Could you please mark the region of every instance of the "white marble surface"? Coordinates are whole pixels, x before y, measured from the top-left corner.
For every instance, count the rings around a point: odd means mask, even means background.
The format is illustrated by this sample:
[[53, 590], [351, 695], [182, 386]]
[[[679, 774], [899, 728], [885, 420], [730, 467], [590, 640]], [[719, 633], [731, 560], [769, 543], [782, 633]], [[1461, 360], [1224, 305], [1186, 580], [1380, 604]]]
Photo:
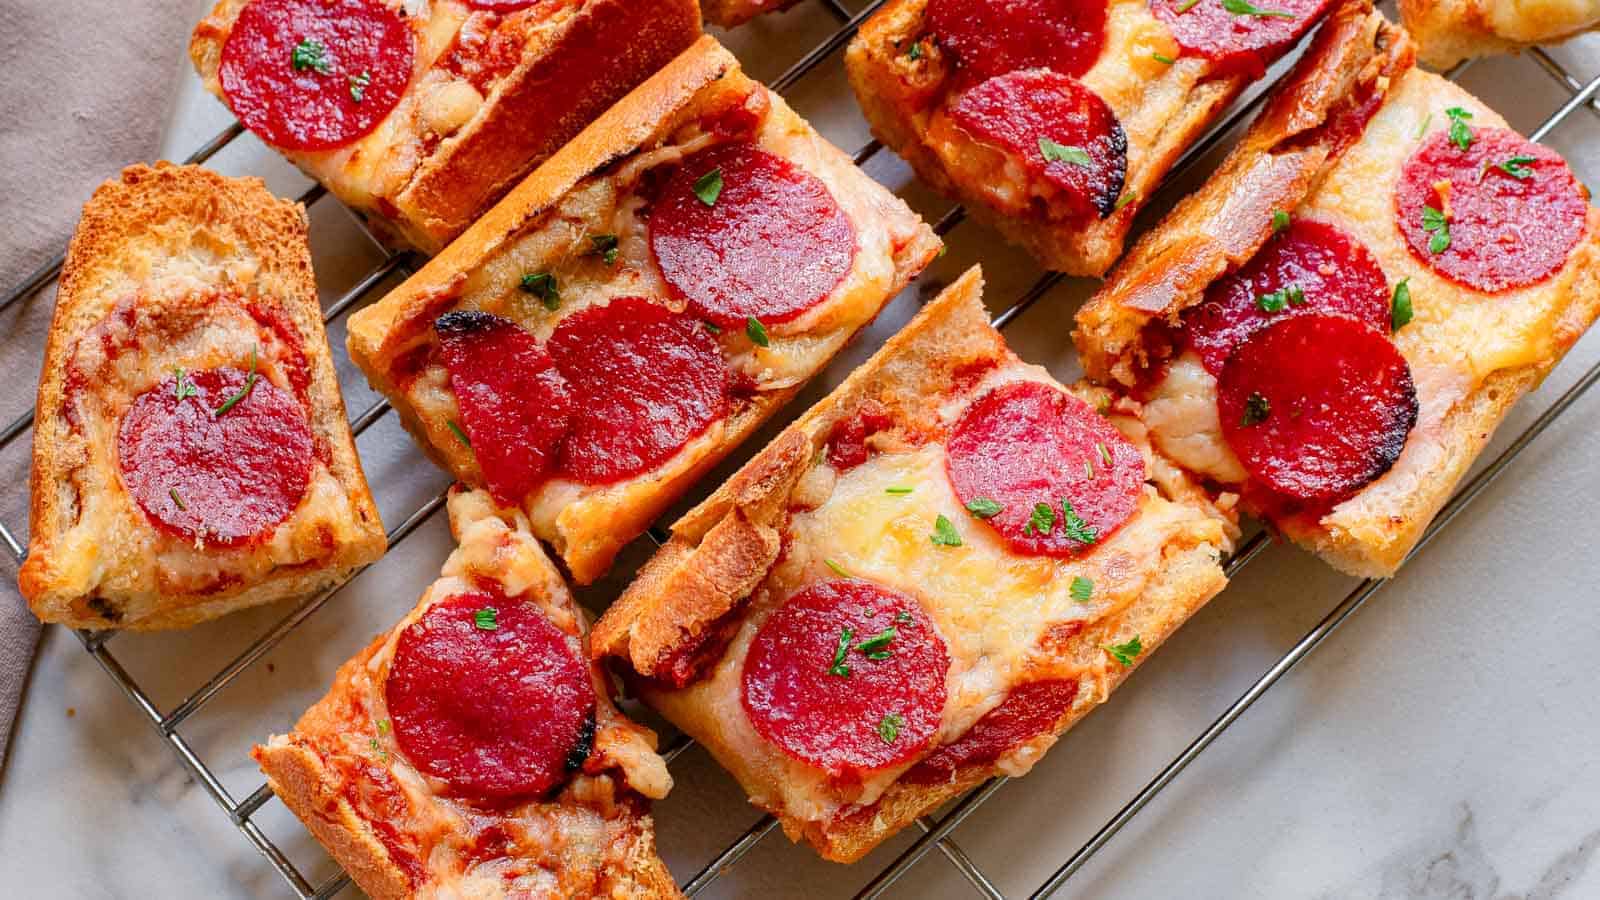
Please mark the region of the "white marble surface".
[[[1600, 497], [1600, 394], [1585, 398], [1407, 570], [1242, 718], [1061, 892], [1066, 897], [1435, 898], [1466, 900], [1600, 897], [1600, 723], [1593, 686], [1600, 681], [1600, 603], [1592, 508]], [[290, 893], [68, 632], [48, 629], [0, 788], [0, 896], [288, 898]], [[1071, 733], [1025, 781], [1009, 783], [954, 837], [1008, 896], [1025, 896], [1353, 586], [1303, 554], [1282, 546], [1269, 549], [1106, 705]], [[323, 690], [337, 664], [408, 608], [449, 548], [438, 516], [342, 593], [183, 727], [182, 734], [239, 797], [261, 783], [246, 755], [250, 741], [286, 725]], [[682, 880], [757, 818], [732, 783], [698, 749], [676, 762], [677, 791], [656, 808], [663, 852]], [[286, 612], [274, 607], [172, 635], [117, 637], [110, 648], [166, 710]], [[847, 897], [911, 840], [903, 836], [853, 868], [826, 864], [774, 834], [710, 890], [709, 896]], [[927, 292], [979, 259], [988, 266], [991, 305], [999, 309], [1037, 277], [1032, 264], [971, 223], [951, 234], [951, 250], [822, 381], [830, 385], [912, 313], [918, 290]], [[391, 527], [443, 484], [388, 417], [359, 441], [369, 476]], [[729, 39], [755, 75], [769, 79], [834, 26], [819, 2], [809, 1]], [[1528, 131], [1566, 96], [1527, 60], [1501, 59], [1474, 66], [1464, 80]], [[1091, 284], [1066, 283], [1018, 320], [1009, 333], [1020, 353], [1066, 377], [1076, 374], [1065, 325]], [[326, 298], [336, 296], [376, 259], [340, 208], [325, 199], [313, 208], [318, 274]], [[866, 137], [835, 58], [788, 94], [839, 145], [854, 150]], [[228, 121], [220, 107], [198, 93], [176, 46], [173, 73], [187, 85], [172, 115], [169, 154], [181, 156]], [[1600, 117], [1580, 111], [1551, 138], [1592, 184], [1600, 175]], [[248, 138], [217, 157], [219, 170], [265, 174], [276, 191], [293, 195], [306, 182]], [[1497, 449], [1600, 355], [1600, 336], [1590, 336], [1503, 430]], [[257, 818], [314, 879], [334, 870], [275, 800]], [[972, 895], [950, 864], [932, 853], [892, 892], [895, 897]], [[867, 166], [933, 220], [946, 208], [882, 153]], [[6, 352], [34, 352], [43, 299], [5, 317]], [[1561, 51], [1580, 78], [1600, 73], [1600, 41]], [[352, 415], [375, 399], [338, 351]], [[26, 446], [0, 454], [0, 472], [19, 486]], [[4, 397], [5, 420], [27, 404], [23, 388]], [[15, 491], [0, 506], [12, 524], [25, 515]], [[603, 605], [615, 583], [584, 595]]]

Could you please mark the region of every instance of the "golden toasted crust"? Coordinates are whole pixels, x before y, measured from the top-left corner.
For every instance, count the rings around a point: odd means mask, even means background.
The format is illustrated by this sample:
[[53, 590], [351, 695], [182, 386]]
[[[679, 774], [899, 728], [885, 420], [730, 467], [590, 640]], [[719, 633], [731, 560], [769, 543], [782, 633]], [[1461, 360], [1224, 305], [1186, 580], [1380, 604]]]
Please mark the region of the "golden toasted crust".
[[[356, 455], [325, 334], [312, 271], [304, 208], [272, 196], [259, 179], [228, 179], [197, 166], [162, 164], [128, 167], [118, 179], [101, 185], [87, 204], [64, 261], [38, 392], [33, 448], [29, 553], [19, 575], [20, 588], [39, 618], [76, 627], [154, 629], [188, 626], [241, 608], [308, 593], [381, 556], [386, 544], [381, 522]], [[263, 579], [200, 597], [164, 596], [100, 597], [114, 607], [131, 606], [149, 612], [132, 619], [110, 618], [75, 592], [63, 566], [82, 561], [61, 559], [56, 544], [77, 517], [61, 492], [68, 472], [81, 462], [66, 451], [70, 426], [64, 415], [68, 358], [78, 337], [108, 314], [114, 304], [139, 292], [153, 267], [189, 255], [220, 260], [205, 270], [215, 284], [274, 298], [290, 318], [309, 368], [308, 422], [318, 443], [329, 448], [327, 465], [352, 507], [351, 538], [337, 546], [321, 564], [311, 568], [284, 568]], [[252, 273], [248, 282], [233, 285], [224, 270], [235, 264]], [[97, 535], [99, 546], [116, 545], [124, 532]], [[113, 523], [117, 529], [150, 528], [143, 520]]]
[[[385, 235], [429, 254], [437, 253], [519, 181], [618, 100], [693, 43], [701, 33], [698, 0], [657, 0], [645, 4], [628, 0], [587, 0], [559, 29], [538, 35], [538, 46], [527, 47], [517, 65], [500, 80], [483, 108], [465, 125], [427, 153], [404, 188], [386, 199], [395, 211], [388, 216], [351, 197], [342, 197], [375, 221]], [[226, 103], [217, 75], [222, 47], [241, 6], [232, 0], [223, 0], [191, 36], [190, 56], [209, 89]], [[285, 153], [295, 164], [311, 169], [327, 153]], [[336, 194], [342, 193], [338, 182], [324, 182]]]
[[702, 5], [706, 20], [723, 28], [733, 28], [746, 23], [760, 14], [785, 10], [797, 4], [800, 0], [706, 0]]
[[1513, 3], [1496, 0], [1399, 0], [1398, 4], [1403, 24], [1419, 45], [1419, 58], [1432, 68], [1447, 69], [1466, 59], [1521, 50], [1540, 43], [1562, 41], [1600, 25], [1600, 4], [1592, 0], [1525, 0]]

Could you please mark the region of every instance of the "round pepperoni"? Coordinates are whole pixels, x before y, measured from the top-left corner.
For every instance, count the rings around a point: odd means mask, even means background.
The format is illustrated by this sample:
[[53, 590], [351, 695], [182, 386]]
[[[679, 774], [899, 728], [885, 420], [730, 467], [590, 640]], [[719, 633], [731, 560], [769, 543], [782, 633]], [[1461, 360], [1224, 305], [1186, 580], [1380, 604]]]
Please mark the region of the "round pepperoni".
[[159, 530], [184, 538], [231, 546], [262, 541], [299, 506], [308, 484], [315, 449], [304, 411], [295, 398], [266, 379], [229, 366], [201, 371], [176, 373], [134, 399], [121, 423], [118, 438], [119, 464], [125, 488]]
[[465, 311], [443, 315], [434, 323], [464, 429], [489, 491], [502, 503], [516, 504], [538, 487], [553, 469], [573, 415], [572, 393], [550, 354], [532, 335], [510, 320], [480, 311]]
[[670, 288], [699, 316], [724, 326], [744, 326], [750, 317], [767, 324], [791, 320], [829, 296], [852, 268], [856, 245], [853, 226], [822, 181], [791, 162], [747, 143], [719, 145], [689, 157], [665, 184], [649, 217], [650, 250]]
[[1073, 555], [1106, 538], [1135, 512], [1144, 483], [1144, 456], [1105, 419], [1081, 401], [1052, 386], [1032, 381], [1015, 381], [993, 389], [970, 404], [957, 421], [947, 445], [947, 473], [958, 497], [970, 512], [996, 530], [1014, 552], [1061, 557]]
[[399, 13], [377, 0], [253, 0], [241, 11], [223, 47], [219, 75], [229, 105], [242, 124], [274, 146], [292, 150], [323, 150], [343, 146], [371, 131], [398, 104], [412, 74], [415, 40], [410, 26]]
[[1564, 161], [1555, 153], [1505, 128], [1476, 128], [1465, 151], [1442, 130], [1423, 143], [1405, 165], [1395, 195], [1396, 223], [1415, 256], [1452, 281], [1486, 292], [1497, 292], [1538, 283], [1560, 270], [1584, 231], [1588, 207], [1582, 188]]
[[973, 765], [990, 764], [1017, 745], [1052, 730], [1071, 707], [1077, 695], [1079, 683], [1075, 680], [1046, 680], [1026, 683], [1013, 689], [1001, 705], [986, 714], [955, 742], [942, 747], [919, 762], [902, 778], [910, 783], [924, 784], [950, 781], [960, 769]]
[[1236, 346], [1251, 334], [1282, 317], [1309, 312], [1343, 312], [1376, 327], [1386, 327], [1391, 315], [1389, 286], [1373, 255], [1359, 240], [1335, 226], [1299, 218], [1267, 244], [1239, 270], [1211, 284], [1204, 302], [1185, 315], [1188, 344], [1198, 353], [1208, 371], [1217, 375]]
[[1236, 11], [1230, 9], [1233, 3], [1219, 0], [1150, 0], [1152, 14], [1171, 28], [1174, 37], [1186, 55], [1196, 55], [1214, 61], [1219, 69], [1261, 72], [1322, 17], [1331, 0], [1261, 0], [1239, 3]]
[[945, 682], [949, 661], [944, 642], [915, 600], [861, 580], [837, 580], [812, 585], [795, 594], [760, 626], [743, 661], [742, 704], [757, 732], [789, 754], [836, 777], [903, 763], [921, 750], [940, 727], [946, 696]]
[[954, 54], [963, 70], [976, 81], [1024, 69], [1044, 68], [1075, 77], [1087, 72], [1099, 57], [1103, 47], [1108, 4], [1103, 0], [930, 0], [925, 18], [939, 46]]
[[385, 696], [395, 739], [410, 762], [420, 771], [446, 782], [456, 794], [479, 799], [505, 799], [546, 793], [585, 761], [593, 734], [596, 697], [589, 671], [581, 659], [576, 640], [553, 624], [536, 605], [492, 592], [482, 591], [456, 595], [431, 606], [399, 636], [385, 686]]
[[560, 472], [583, 484], [607, 484], [653, 469], [727, 413], [729, 372], [716, 341], [699, 321], [639, 297], [620, 297], [565, 317], [549, 340], [549, 351], [572, 390], [573, 410], [571, 428], [559, 459]]
[[1046, 70], [1027, 70], [990, 78], [962, 94], [948, 112], [953, 122], [975, 139], [1020, 159], [1027, 172], [1059, 188], [1074, 216], [1085, 219], [1110, 215], [1123, 188], [1127, 165], [1127, 139], [1116, 115], [1097, 94], [1070, 76]]
[[1337, 313], [1314, 313], [1285, 318], [1259, 330], [1239, 345], [1219, 375], [1218, 405], [1223, 435], [1250, 474], [1276, 493], [1301, 500], [1335, 502], [1345, 499], [1386, 472], [1399, 456], [1419, 411], [1409, 364], [1385, 333], [1353, 317]]

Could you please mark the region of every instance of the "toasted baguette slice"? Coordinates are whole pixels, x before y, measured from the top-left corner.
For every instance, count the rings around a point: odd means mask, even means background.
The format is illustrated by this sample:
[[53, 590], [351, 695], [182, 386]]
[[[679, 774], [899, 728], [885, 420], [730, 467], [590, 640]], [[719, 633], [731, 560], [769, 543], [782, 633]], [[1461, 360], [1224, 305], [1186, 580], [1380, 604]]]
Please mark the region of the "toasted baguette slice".
[[[545, 344], [561, 323], [622, 296], [639, 297], [683, 315], [684, 303], [666, 283], [650, 247], [650, 222], [637, 214], [658, 182], [698, 149], [745, 142], [786, 161], [822, 185], [854, 230], [853, 258], [843, 279], [818, 303], [793, 319], [767, 323], [758, 334], [744, 319], [714, 329], [715, 350], [732, 378], [748, 386], [729, 396], [725, 414], [646, 471], [605, 483], [582, 483], [557, 470], [516, 501], [528, 512], [535, 534], [550, 542], [577, 582], [587, 584], [604, 573], [618, 550], [645, 530], [692, 482], [723, 458], [784, 403], [937, 254], [940, 241], [906, 205], [853, 166], [845, 154], [822, 139], [777, 96], [744, 75], [729, 52], [708, 36], [612, 109], [533, 174], [445, 251], [384, 299], [351, 317], [348, 344], [353, 359], [391, 401], [426, 453], [466, 483], [487, 484], [478, 456], [494, 437], [476, 433], [461, 415], [434, 325], [451, 310], [485, 311], [507, 318]], [[588, 364], [600, 368], [613, 331], [595, 345]], [[543, 275], [559, 294], [540, 296], [533, 291]], [[609, 255], [591, 242], [602, 234], [615, 240]], [[754, 129], [740, 137], [726, 129]]]
[[[1106, 413], [1129, 445], [1119, 450], [1142, 462], [1143, 482], [1136, 473], [1132, 516], [1087, 550], [1065, 558], [1020, 553], [958, 496], [946, 471], [951, 424], [988, 392], [1024, 381], [1062, 391], [1043, 370], [1018, 361], [986, 318], [976, 268], [949, 287], [869, 360], [672, 528], [672, 536], [595, 627], [591, 646], [631, 677], [642, 699], [703, 745], [738, 779], [755, 804], [776, 814], [792, 839], [808, 841], [828, 860], [854, 861], [919, 816], [994, 774], [1023, 774], [1065, 730], [1105, 699], [1130, 670], [1226, 584], [1218, 562], [1238, 535], [1226, 501], [1217, 504], [1144, 443], [1138, 421], [1119, 412], [1109, 392], [1085, 386], [1067, 391]], [[909, 597], [928, 616], [948, 653], [950, 692], [928, 742], [898, 763], [837, 777], [761, 735], [742, 685], [757, 632], [801, 591], [840, 583], [873, 585]], [[1020, 712], [1034, 715], [1035, 727], [986, 754], [956, 751], [977, 724]], [[1039, 682], [1054, 682], [1067, 696], [1048, 709], [999, 709], [1017, 688]], [[851, 685], [881, 658], [892, 664], [903, 632], [871, 658], [848, 648], [835, 659]], [[900, 740], [898, 725], [870, 740]], [[795, 665], [828, 667], [828, 659], [808, 658]], [[1115, 646], [1128, 660], [1120, 663], [1106, 648]], [[846, 644], [870, 636], [863, 632], [840, 639]]]
[[[40, 619], [85, 628], [157, 629], [192, 625], [234, 610], [312, 592], [383, 554], [385, 536], [353, 445], [321, 318], [302, 206], [272, 197], [259, 179], [228, 179], [197, 167], [162, 164], [131, 167], [98, 189], [86, 206], [64, 263], [40, 381], [34, 431], [29, 552], [19, 577], [22, 592]], [[199, 464], [174, 463], [170, 492], [154, 491], [152, 514], [131, 493], [120, 454], [130, 451], [124, 420], [137, 398], [166, 384], [175, 392], [218, 366], [254, 371], [266, 384], [237, 400], [225, 416], [253, 416], [252, 401], [267, 403], [269, 393], [304, 417], [294, 433], [310, 438], [303, 490], [279, 497], [283, 519], [230, 543], [177, 507], [180, 502], [199, 510], [208, 504], [180, 486]], [[157, 523], [152, 515], [197, 527], [180, 532]], [[177, 401], [180, 406], [209, 400], [204, 393]], [[258, 496], [242, 491], [233, 499], [248, 504]]]
[[[1387, 576], [1396, 570], [1517, 399], [1535, 388], [1600, 313], [1600, 212], [1588, 207], [1579, 236], [1561, 267], [1537, 283], [1494, 292], [1478, 291], [1442, 274], [1408, 247], [1395, 222], [1394, 190], [1408, 162], [1425, 142], [1441, 143], [1462, 109], [1470, 133], [1507, 128], [1503, 119], [1456, 85], [1415, 67], [1410, 37], [1375, 13], [1336, 15], [1215, 175], [1138, 243], [1079, 314], [1074, 337], [1089, 377], [1125, 387], [1138, 386], [1154, 442], [1180, 464], [1244, 496], [1247, 507], [1341, 571], [1362, 576]], [[1273, 238], [1279, 214], [1337, 227], [1367, 247], [1393, 292], [1403, 282], [1415, 311], [1386, 316], [1383, 329], [1406, 360], [1415, 386], [1417, 417], [1393, 463], [1362, 488], [1331, 505], [1286, 503], [1252, 489], [1245, 471], [1223, 438], [1216, 411], [1217, 381], [1184, 346], [1185, 311], [1204, 302], [1209, 285], [1247, 263]]]
[[[587, 620], [520, 516], [494, 507], [487, 495], [455, 487], [448, 502], [451, 529], [460, 544], [413, 611], [338, 669], [330, 692], [310, 708], [288, 734], [275, 736], [252, 751], [273, 790], [369, 895], [377, 900], [456, 897], [511, 898], [530, 896], [607, 897], [652, 900], [682, 897], [656, 851], [648, 799], [664, 797], [672, 783], [652, 732], [628, 720], [612, 703], [610, 680], [601, 668], [582, 660], [596, 698], [592, 729], [582, 761], [572, 764], [574, 772], [544, 797], [512, 797], [483, 802], [418, 769], [406, 755], [399, 724], [390, 718], [387, 687], [400, 637], [432, 608], [464, 593], [496, 592], [499, 609], [470, 636], [487, 639], [513, 603], [529, 603], [571, 639], [573, 653], [582, 653]], [[529, 709], [527, 715], [547, 715], [551, 710]]]
[[1417, 42], [1419, 58], [1428, 65], [1441, 70], [1449, 68], [1466, 59], [1523, 50], [1538, 44], [1562, 41], [1600, 25], [1600, 4], [1592, 0], [1536, 0], [1512, 3], [1501, 0], [1399, 0], [1399, 8], [1403, 24]]
[[[477, 9], [462, 0], [435, 0], [420, 4], [379, 0], [402, 12], [416, 37], [413, 72], [398, 105], [372, 131], [344, 145], [321, 151], [283, 151], [288, 159], [362, 215], [390, 242], [436, 254], [514, 185], [625, 94], [691, 44], [701, 31], [697, 0], [546, 0], [506, 14]], [[189, 56], [208, 91], [229, 104], [219, 73], [233, 25], [250, 0], [221, 0], [192, 33]], [[340, 71], [336, 63], [328, 78], [360, 77]]]

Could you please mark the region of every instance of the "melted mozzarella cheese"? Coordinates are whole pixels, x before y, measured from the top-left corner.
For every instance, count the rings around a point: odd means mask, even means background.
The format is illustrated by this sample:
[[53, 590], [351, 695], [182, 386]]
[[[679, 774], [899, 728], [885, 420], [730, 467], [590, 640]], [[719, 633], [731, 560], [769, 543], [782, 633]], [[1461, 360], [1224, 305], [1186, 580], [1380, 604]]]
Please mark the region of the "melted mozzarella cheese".
[[1153, 387], [1150, 398], [1143, 404], [1140, 418], [1147, 428], [1156, 447], [1171, 459], [1190, 471], [1226, 484], [1238, 484], [1246, 478], [1246, 472], [1221, 434], [1217, 402], [1217, 381], [1192, 351], [1187, 351], [1170, 363], [1165, 376]]
[[1559, 38], [1600, 24], [1600, 0], [1477, 0], [1476, 5], [1484, 21], [1495, 34], [1514, 41], [1533, 43]]

